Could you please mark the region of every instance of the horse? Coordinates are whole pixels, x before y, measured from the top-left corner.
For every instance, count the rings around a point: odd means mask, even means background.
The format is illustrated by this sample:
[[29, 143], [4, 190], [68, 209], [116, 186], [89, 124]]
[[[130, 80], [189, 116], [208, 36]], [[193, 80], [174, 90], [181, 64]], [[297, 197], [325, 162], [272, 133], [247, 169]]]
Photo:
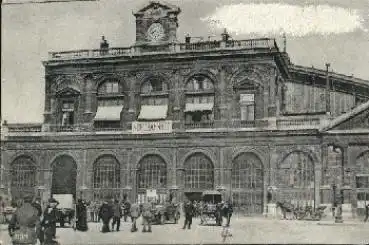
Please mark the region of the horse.
[[284, 202], [277, 201], [276, 204], [277, 209], [279, 207], [281, 210], [283, 217], [283, 219], [287, 219], [286, 214], [287, 216], [287, 212], [288, 213], [292, 214], [292, 218], [295, 219], [297, 218], [297, 211], [293, 205], [288, 203]]

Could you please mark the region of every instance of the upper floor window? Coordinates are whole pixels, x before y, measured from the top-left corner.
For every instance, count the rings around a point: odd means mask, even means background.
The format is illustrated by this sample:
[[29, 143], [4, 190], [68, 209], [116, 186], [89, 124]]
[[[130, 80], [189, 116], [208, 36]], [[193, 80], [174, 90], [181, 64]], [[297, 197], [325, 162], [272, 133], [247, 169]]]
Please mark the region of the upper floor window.
[[138, 116], [138, 120], [162, 120], [167, 118], [169, 97], [168, 94], [168, 84], [159, 77], [151, 77], [142, 84], [140, 93], [141, 97], [141, 105], [140, 112]]
[[105, 82], [98, 87], [98, 95], [112, 94], [116, 94], [119, 93], [119, 85], [118, 81], [108, 81], [106, 82]]
[[213, 106], [214, 108], [214, 85], [212, 81], [207, 77], [203, 75], [196, 75], [189, 79], [186, 85], [186, 89], [185, 120], [187, 124], [198, 123], [211, 123], [214, 118]]
[[157, 92], [166, 92], [168, 91], [167, 84], [160, 79], [161, 78], [153, 77], [155, 78], [151, 78], [144, 83], [141, 88], [141, 94]]
[[123, 108], [124, 102], [124, 96], [121, 92], [119, 82], [113, 80], [109, 80], [104, 82], [98, 87], [97, 92], [97, 111], [94, 119], [95, 127], [102, 128], [115, 128], [119, 127], [120, 117]]
[[200, 75], [198, 75], [193, 77], [187, 82], [186, 87], [186, 92], [203, 92], [207, 91], [211, 92], [214, 90], [214, 86], [212, 81], [208, 78], [206, 76]]
[[72, 101], [63, 101], [62, 104], [62, 126], [70, 126], [74, 124], [74, 102]]
[[241, 94], [240, 95], [240, 102], [241, 120], [244, 121], [254, 121], [255, 119], [255, 97], [254, 93], [243, 93]]

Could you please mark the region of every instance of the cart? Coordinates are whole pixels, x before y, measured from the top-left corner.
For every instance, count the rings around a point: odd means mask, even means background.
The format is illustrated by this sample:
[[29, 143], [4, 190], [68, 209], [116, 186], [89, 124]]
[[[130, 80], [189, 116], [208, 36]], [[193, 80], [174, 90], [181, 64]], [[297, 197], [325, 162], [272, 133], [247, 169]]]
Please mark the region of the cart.
[[203, 225], [209, 225], [215, 221], [216, 226], [222, 226], [221, 207], [222, 197], [220, 192], [216, 191], [205, 191], [202, 195], [202, 200], [204, 203], [202, 209], [201, 207], [200, 220], [200, 224]]
[[66, 222], [67, 223], [68, 223], [70, 227], [75, 228], [76, 214], [76, 206], [74, 202], [74, 199], [72, 194], [55, 194], [54, 193], [53, 198], [59, 202], [58, 206], [56, 207], [57, 211], [57, 221], [60, 225], [60, 227], [64, 227]]

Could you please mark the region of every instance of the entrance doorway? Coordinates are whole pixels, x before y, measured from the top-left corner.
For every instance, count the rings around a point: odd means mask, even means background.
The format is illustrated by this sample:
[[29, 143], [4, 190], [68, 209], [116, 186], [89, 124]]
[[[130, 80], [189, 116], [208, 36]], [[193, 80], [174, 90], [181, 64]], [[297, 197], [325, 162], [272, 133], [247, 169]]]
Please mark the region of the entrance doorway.
[[202, 199], [202, 192], [186, 192], [184, 193], [187, 199], [191, 201], [201, 201]]
[[75, 200], [76, 196], [76, 186], [77, 170], [77, 166], [73, 158], [69, 156], [61, 156], [56, 158], [52, 164], [52, 183], [51, 194], [72, 194]]

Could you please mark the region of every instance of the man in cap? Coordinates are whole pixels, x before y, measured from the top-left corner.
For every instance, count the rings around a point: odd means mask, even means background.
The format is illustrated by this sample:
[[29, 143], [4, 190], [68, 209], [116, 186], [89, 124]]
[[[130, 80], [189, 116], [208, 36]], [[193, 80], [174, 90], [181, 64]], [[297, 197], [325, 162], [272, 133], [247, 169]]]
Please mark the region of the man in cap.
[[[41, 221], [42, 211], [41, 200], [41, 198], [39, 197], [37, 197], [32, 204], [32, 206], [38, 210], [38, 216], [40, 220]], [[44, 234], [41, 226], [41, 222], [40, 222], [39, 221], [36, 227], [37, 236], [40, 242], [40, 244], [43, 244], [44, 242]]]
[[183, 209], [185, 216], [185, 220], [184, 224], [183, 229], [187, 229], [186, 228], [187, 225], [188, 229], [191, 229], [192, 222], [192, 218], [194, 214], [194, 207], [191, 201], [190, 200], [186, 200], [188, 201], [184, 204], [184, 211]]
[[12, 238], [13, 244], [20, 244], [24, 243], [29, 244], [36, 244], [37, 241], [36, 226], [39, 221], [38, 212], [36, 208], [32, 206], [32, 196], [26, 196], [23, 200], [23, 204], [17, 209], [10, 220], [8, 228], [9, 234]]
[[43, 214], [42, 227], [44, 228], [45, 238], [45, 244], [54, 244], [55, 242], [56, 241], [52, 240], [56, 238], [56, 230], [57, 212], [56, 207], [59, 203], [53, 198], [48, 199], [48, 205]]
[[132, 225], [131, 232], [135, 232], [137, 231], [136, 222], [138, 218], [140, 215], [140, 207], [138, 203], [134, 203], [131, 205], [130, 212], [130, 213], [132, 221]]
[[100, 206], [99, 215], [99, 220], [101, 219], [103, 222], [102, 231], [103, 233], [110, 232], [109, 224], [111, 219], [113, 216], [112, 204], [111, 206], [110, 204], [109, 206], [108, 201], [104, 201], [101, 207]]
[[[142, 206], [142, 212], [143, 224], [143, 228], [142, 232], [152, 232], [151, 227], [151, 220], [153, 216], [152, 212], [153, 204], [148, 201], [146, 201]], [[146, 229], [147, 228], [149, 229]]]

